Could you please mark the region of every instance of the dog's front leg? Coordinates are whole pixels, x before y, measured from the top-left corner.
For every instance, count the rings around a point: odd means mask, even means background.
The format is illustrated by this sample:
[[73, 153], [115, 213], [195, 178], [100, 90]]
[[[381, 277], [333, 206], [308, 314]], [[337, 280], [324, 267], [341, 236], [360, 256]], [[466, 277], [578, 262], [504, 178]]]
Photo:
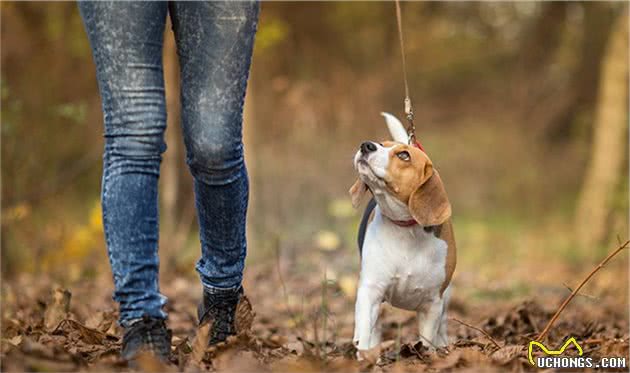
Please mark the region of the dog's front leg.
[[429, 348], [441, 347], [445, 345], [444, 341], [439, 341], [438, 332], [445, 316], [445, 303], [444, 299], [440, 297], [429, 304], [427, 308], [424, 311], [418, 312], [419, 330], [421, 340], [429, 344]]
[[377, 325], [380, 304], [382, 299], [380, 292], [376, 289], [368, 286], [363, 285], [358, 288], [355, 309], [355, 328], [353, 341], [359, 350], [368, 350], [376, 346], [380, 343], [380, 334]]

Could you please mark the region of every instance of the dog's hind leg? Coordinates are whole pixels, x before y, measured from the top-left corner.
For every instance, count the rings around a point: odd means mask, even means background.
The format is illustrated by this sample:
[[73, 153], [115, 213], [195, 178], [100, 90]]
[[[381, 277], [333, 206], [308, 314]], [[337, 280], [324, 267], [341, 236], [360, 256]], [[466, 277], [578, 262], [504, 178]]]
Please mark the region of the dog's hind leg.
[[450, 297], [450, 287], [448, 287], [443, 295], [443, 310], [437, 336], [436, 345], [438, 347], [446, 347], [449, 343], [448, 339], [447, 320], [447, 312], [448, 304]]
[[438, 334], [444, 315], [444, 299], [439, 298], [429, 304], [425, 310], [418, 312], [419, 332], [421, 340], [431, 348], [439, 347]]
[[436, 347], [444, 347], [448, 346], [449, 342], [448, 343], [447, 324], [447, 316], [446, 309], [444, 309], [444, 312], [441, 319], [435, 343]]

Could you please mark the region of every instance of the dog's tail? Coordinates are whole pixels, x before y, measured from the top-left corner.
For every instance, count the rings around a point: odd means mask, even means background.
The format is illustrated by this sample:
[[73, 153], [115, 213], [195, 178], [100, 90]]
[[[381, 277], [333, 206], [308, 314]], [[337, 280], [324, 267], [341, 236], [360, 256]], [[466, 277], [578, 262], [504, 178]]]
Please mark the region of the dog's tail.
[[358, 233], [358, 242], [359, 252], [362, 256], [362, 249], [368, 224], [370, 219], [370, 216], [376, 206], [376, 202], [373, 197], [368, 203], [365, 210], [360, 223]]

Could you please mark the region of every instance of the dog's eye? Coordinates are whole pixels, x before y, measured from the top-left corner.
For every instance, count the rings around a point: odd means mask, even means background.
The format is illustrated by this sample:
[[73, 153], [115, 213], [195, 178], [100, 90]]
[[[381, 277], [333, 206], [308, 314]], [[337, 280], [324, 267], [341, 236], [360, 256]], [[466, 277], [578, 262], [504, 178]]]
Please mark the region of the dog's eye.
[[402, 151], [396, 154], [398, 158], [404, 161], [409, 161], [410, 159], [410, 154], [406, 151]]

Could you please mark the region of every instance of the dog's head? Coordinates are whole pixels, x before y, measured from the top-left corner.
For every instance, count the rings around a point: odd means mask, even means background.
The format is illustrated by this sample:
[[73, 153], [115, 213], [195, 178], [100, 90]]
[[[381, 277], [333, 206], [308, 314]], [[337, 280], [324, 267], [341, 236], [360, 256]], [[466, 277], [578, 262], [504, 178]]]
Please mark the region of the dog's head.
[[350, 190], [353, 206], [357, 207], [365, 194], [369, 191], [373, 193], [386, 216], [395, 220], [404, 220], [411, 217], [422, 226], [442, 225], [451, 215], [451, 207], [441, 180], [430, 159], [419, 147], [407, 145], [407, 134], [401, 122], [391, 114], [383, 113], [393, 141], [376, 142], [368, 141], [362, 143], [354, 158], [354, 165], [359, 175], [358, 179]]

